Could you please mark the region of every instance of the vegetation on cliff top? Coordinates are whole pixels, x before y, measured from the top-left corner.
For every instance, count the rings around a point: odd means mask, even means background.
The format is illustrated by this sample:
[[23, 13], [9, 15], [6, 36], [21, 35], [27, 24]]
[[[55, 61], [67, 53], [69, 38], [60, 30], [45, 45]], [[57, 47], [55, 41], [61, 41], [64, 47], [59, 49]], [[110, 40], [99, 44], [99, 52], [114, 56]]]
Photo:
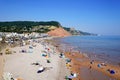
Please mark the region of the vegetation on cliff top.
[[[46, 33], [57, 28], [62, 27], [61, 24], [59, 22], [55, 21], [50, 21], [46, 22], [40, 21], [42, 22], [28, 21], [13, 21], [9, 22], [0, 22], [0, 32], [15, 32], [19, 33], [28, 32], [33, 32]], [[90, 33], [84, 32], [77, 30], [76, 30], [73, 28], [71, 28], [63, 27], [65, 30], [69, 32], [73, 35], [94, 35], [96, 34], [92, 34]]]
[[60, 23], [56, 21], [41, 22], [27, 21], [13, 21], [11, 22], [0, 22], [0, 32], [16, 32], [20, 33], [23, 32], [34, 32], [32, 31], [37, 32], [44, 33], [50, 31], [50, 27], [55, 26], [53, 27], [59, 28], [57, 27], [61, 27]]

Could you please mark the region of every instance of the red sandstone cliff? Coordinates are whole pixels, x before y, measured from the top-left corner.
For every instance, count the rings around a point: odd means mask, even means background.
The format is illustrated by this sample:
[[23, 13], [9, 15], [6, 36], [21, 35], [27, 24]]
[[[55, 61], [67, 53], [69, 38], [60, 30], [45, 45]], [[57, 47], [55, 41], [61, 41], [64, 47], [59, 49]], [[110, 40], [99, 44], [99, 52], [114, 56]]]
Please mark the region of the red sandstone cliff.
[[71, 34], [62, 28], [60, 27], [61, 28], [57, 28], [53, 30], [48, 32], [48, 35], [52, 36], [63, 37], [70, 36]]

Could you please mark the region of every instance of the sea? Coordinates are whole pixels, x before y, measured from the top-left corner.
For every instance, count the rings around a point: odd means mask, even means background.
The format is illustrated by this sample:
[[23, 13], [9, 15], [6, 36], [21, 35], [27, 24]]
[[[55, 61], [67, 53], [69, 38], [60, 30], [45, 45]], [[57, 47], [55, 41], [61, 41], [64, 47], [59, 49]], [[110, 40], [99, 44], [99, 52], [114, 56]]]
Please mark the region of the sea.
[[98, 60], [103, 62], [112, 64], [116, 65], [120, 64], [120, 36], [71, 36], [69, 37], [59, 38], [61, 49], [62, 47], [63, 51], [69, 50], [70, 51], [74, 50], [76, 51], [80, 51], [82, 53], [87, 54], [90, 59]]

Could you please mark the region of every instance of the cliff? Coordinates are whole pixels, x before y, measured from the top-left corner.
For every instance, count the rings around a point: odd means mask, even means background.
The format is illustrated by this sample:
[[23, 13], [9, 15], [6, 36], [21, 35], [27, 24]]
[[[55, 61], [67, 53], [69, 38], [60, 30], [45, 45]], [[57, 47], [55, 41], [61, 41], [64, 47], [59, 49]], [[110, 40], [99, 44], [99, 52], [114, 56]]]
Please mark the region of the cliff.
[[83, 36], [88, 35], [97, 36], [97, 34], [86, 32], [82, 32], [84, 31], [77, 30], [73, 28], [62, 27], [64, 28], [64, 29], [73, 35], [85, 35]]
[[60, 27], [58, 28], [57, 28], [48, 32], [48, 35], [53, 36], [62, 37], [71, 36], [71, 34], [62, 28]]

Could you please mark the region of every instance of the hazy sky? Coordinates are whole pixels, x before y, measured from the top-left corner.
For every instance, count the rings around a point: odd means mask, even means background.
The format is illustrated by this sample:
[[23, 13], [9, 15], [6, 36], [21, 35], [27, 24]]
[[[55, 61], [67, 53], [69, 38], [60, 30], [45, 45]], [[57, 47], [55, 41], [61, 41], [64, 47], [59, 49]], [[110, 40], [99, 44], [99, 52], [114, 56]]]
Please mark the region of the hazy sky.
[[120, 0], [0, 0], [0, 21], [17, 21], [15, 20], [23, 21], [27, 20], [28, 21], [52, 21], [58, 21], [64, 26], [69, 27], [73, 27], [75, 28], [83, 31], [95, 33], [109, 35], [107, 34], [120, 35]]

